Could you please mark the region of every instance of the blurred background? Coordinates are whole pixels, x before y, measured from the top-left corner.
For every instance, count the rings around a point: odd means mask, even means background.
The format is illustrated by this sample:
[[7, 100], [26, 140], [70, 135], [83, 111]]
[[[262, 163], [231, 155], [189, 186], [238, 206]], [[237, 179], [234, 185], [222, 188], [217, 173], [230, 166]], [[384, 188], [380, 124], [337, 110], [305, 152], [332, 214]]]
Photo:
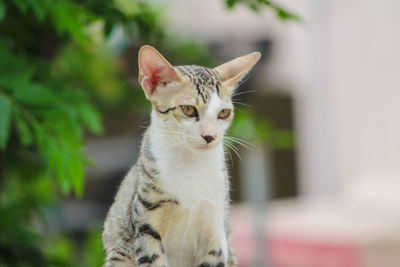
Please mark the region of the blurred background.
[[0, 266], [102, 266], [104, 256], [101, 243], [102, 223], [122, 179], [136, 159], [141, 135], [149, 124], [150, 108], [137, 81], [137, 51], [144, 44], [154, 45], [175, 65], [196, 64], [211, 67], [258, 49], [263, 55], [247, 81], [238, 89], [234, 99], [236, 106], [235, 120], [228, 134], [237, 140], [227, 157], [232, 176], [233, 240], [240, 266], [303, 267], [400, 267], [400, 67], [399, 2], [394, 0], [379, 1], [369, 0], [336, 1], [308, 0], [213, 0], [191, 1], [180, 0], [158, 1], [118, 0], [0, 0]]

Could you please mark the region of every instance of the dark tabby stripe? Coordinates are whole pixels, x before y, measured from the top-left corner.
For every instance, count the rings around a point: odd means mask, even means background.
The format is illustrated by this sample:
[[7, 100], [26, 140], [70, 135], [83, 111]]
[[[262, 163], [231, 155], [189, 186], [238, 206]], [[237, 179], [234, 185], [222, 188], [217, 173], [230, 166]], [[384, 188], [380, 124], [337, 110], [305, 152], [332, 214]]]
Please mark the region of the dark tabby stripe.
[[207, 68], [203, 68], [204, 71], [208, 73], [211, 78], [214, 74], [215, 76], [215, 74], [210, 72], [212, 71]]
[[219, 96], [220, 88], [220, 81], [217, 74], [211, 69], [204, 67], [191, 65], [189, 66], [178, 66], [177, 69], [185, 76], [189, 77], [190, 81], [195, 87], [198, 95], [200, 95], [204, 103], [207, 103], [213, 91], [216, 91]]
[[225, 264], [221, 262], [217, 264], [203, 263], [197, 266], [198, 267], [225, 267]]
[[121, 251], [116, 251], [116, 253], [122, 256], [127, 258], [131, 258], [130, 255], [128, 255]]
[[190, 81], [192, 81], [192, 77], [187, 71], [184, 66], [177, 66], [177, 69], [182, 72], [182, 73], [188, 77], [189, 77]]
[[155, 169], [154, 169], [151, 171], [155, 173], [153, 174], [151, 174], [150, 171], [147, 170], [144, 165], [142, 161], [141, 163], [141, 166], [143, 171], [146, 175], [147, 176], [152, 179], [155, 179], [155, 176], [153, 175], [157, 175], [159, 174], [157, 170]]
[[134, 200], [133, 202], [135, 194], [132, 194], [131, 198], [130, 196], [129, 208], [128, 213], [129, 211], [129, 220], [131, 223], [131, 228], [129, 229], [132, 237], [134, 237], [136, 233], [136, 226], [133, 215], [133, 212], [134, 210], [136, 215], [138, 215], [136, 206], [133, 210]]
[[177, 109], [175, 108], [177, 107], [172, 107], [167, 109], [163, 111], [159, 110], [161, 109], [156, 108], [159, 113], [163, 114], [167, 114], [169, 111]]
[[[129, 243], [132, 239], [133, 238], [130, 234], [130, 231], [129, 233], [126, 233], [130, 235], [126, 236], [127, 235], [121, 235], [122, 240], [127, 243]], [[122, 256], [127, 256], [125, 255], [124, 255]]]
[[150, 236], [157, 240], [161, 241], [161, 238], [158, 232], [157, 232], [148, 224], [144, 224], [139, 227], [138, 234], [145, 234]]
[[159, 207], [160, 205], [156, 203], [152, 203], [147, 201], [139, 194], [138, 193], [138, 198], [142, 205], [148, 210], [153, 210]]
[[109, 259], [112, 261], [124, 261], [124, 260], [114, 256]]
[[162, 194], [164, 192], [155, 185], [150, 183], [145, 183], [146, 188], [149, 188], [158, 193]]
[[146, 263], [151, 264], [160, 257], [158, 256], [160, 255], [154, 254], [150, 257], [148, 256], [144, 256], [138, 259], [138, 263], [139, 265], [144, 264]]
[[209, 254], [207, 255], [216, 256], [220, 257], [222, 254], [222, 250], [220, 249], [221, 250], [216, 251], [218, 250], [211, 250], [207, 253]]
[[155, 203], [152, 203], [146, 200], [139, 194], [138, 193], [138, 198], [139, 200], [142, 204], [147, 210], [153, 210], [159, 207], [163, 204], [168, 203], [172, 203], [177, 204], [179, 203], [175, 200], [161, 200]]
[[144, 251], [143, 247], [140, 247], [136, 249], [135, 252], [136, 255], [140, 254], [143, 250]]
[[220, 87], [221, 83], [218, 81], [217, 80], [215, 87], [216, 87], [217, 95], [220, 96]]
[[195, 85], [198, 93], [202, 98], [203, 102], [206, 103], [207, 102], [203, 93], [200, 89], [200, 86], [197, 82]]

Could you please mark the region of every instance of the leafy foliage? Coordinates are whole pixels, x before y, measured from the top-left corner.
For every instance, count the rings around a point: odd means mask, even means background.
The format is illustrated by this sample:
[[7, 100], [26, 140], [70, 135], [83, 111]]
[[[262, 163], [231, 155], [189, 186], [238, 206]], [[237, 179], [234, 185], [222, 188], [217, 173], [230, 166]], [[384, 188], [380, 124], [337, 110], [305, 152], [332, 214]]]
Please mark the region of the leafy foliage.
[[291, 12], [279, 5], [274, 1], [266, 0], [225, 0], [226, 6], [229, 10], [230, 9], [234, 8], [237, 4], [243, 4], [247, 5], [250, 9], [256, 12], [259, 12], [261, 8], [267, 7], [273, 11], [280, 20], [287, 21], [292, 20], [296, 21], [300, 21], [301, 20], [299, 16], [295, 13]]
[[[0, 78], [1, 92], [2, 122], [6, 127], [1, 128], [1, 143], [3, 150], [11, 131], [18, 137], [21, 148], [32, 149], [32, 145], [36, 144], [35, 150], [46, 160], [46, 171], [55, 174], [61, 186], [63, 192], [68, 193], [72, 188], [76, 194], [81, 195], [83, 187], [83, 167], [85, 159], [82, 153], [82, 137], [84, 128], [88, 128], [93, 132], [100, 133], [102, 129], [99, 115], [92, 104], [88, 102], [84, 92], [60, 83], [49, 75], [42, 81], [39, 72], [49, 72], [49, 70], [35, 66], [36, 60], [32, 62], [25, 60], [5, 51], [4, 46], [0, 48], [1, 66]], [[12, 120], [14, 124], [14, 130], [10, 126]], [[47, 66], [39, 63], [38, 66]]]
[[0, 96], [0, 112], [2, 115], [2, 119], [0, 122], [0, 148], [4, 149], [8, 140], [9, 136], [11, 120], [12, 112], [11, 108], [11, 104], [8, 99], [3, 96]]
[[93, 225], [90, 230], [88, 236], [88, 237], [84, 245], [84, 251], [83, 258], [84, 266], [102, 266], [104, 261], [104, 255], [101, 237], [102, 226], [100, 225]]
[[[122, 93], [127, 86], [126, 79], [118, 68], [110, 50], [106, 46], [106, 39], [116, 27], [137, 28], [136, 38], [157, 38], [161, 36], [157, 13], [149, 5], [133, 1], [101, 1], [87, 0], [81, 1], [53, 0], [0, 0], [0, 158], [2, 163], [0, 170], [0, 266], [79, 266], [75, 246], [66, 236], [47, 232], [44, 210], [57, 204], [59, 200], [59, 190], [65, 194], [74, 193], [78, 196], [82, 196], [84, 181], [84, 167], [89, 161], [83, 153], [83, 138], [86, 131], [100, 135], [103, 131], [100, 112], [96, 106], [101, 100], [109, 99], [111, 91]], [[126, 6], [130, 2], [135, 2], [134, 12]], [[88, 259], [88, 266], [100, 266], [92, 260]], [[98, 262], [104, 257], [97, 251]]]

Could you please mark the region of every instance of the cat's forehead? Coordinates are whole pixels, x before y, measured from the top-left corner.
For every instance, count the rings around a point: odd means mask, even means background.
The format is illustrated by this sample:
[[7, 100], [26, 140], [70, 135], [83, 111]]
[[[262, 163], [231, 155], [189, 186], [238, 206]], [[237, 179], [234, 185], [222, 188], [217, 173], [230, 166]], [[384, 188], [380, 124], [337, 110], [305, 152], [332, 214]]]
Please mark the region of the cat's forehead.
[[188, 66], [179, 66], [175, 67], [179, 72], [182, 75], [187, 77], [190, 83], [194, 91], [195, 89], [195, 94], [204, 104], [209, 102], [213, 93], [220, 94], [221, 82], [218, 77], [214, 70], [201, 66], [192, 65]]

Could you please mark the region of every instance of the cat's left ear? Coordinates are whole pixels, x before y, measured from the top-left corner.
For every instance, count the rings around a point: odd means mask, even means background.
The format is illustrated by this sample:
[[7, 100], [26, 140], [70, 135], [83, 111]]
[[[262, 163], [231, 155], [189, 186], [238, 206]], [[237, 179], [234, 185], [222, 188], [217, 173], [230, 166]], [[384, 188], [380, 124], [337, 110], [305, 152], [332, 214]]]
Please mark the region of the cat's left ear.
[[261, 56], [261, 52], [254, 52], [234, 59], [215, 68], [214, 69], [217, 73], [222, 82], [223, 86], [231, 89], [232, 90], [237, 87], [239, 83], [259, 60]]

